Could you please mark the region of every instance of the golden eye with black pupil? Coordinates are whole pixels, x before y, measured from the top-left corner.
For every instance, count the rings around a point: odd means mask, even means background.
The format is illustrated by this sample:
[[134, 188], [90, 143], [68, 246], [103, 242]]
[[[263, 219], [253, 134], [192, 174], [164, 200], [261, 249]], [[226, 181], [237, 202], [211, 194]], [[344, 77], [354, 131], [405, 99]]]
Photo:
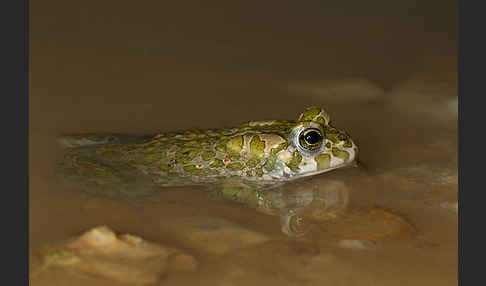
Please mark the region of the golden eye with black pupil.
[[320, 148], [323, 142], [323, 137], [320, 130], [311, 128], [312, 129], [307, 129], [300, 133], [299, 138], [299, 143], [301, 147], [307, 150], [311, 151], [316, 150]]

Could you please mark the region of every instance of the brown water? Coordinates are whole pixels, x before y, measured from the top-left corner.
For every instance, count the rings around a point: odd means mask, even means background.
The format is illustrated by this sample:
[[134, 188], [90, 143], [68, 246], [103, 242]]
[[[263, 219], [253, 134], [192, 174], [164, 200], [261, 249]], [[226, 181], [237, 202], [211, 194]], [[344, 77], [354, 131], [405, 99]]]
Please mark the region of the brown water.
[[[44, 245], [78, 235], [94, 226], [106, 225], [120, 233], [132, 233], [151, 241], [185, 249], [197, 258], [201, 266], [196, 272], [170, 275], [160, 280], [160, 285], [435, 285], [457, 285], [457, 214], [440, 207], [440, 203], [457, 201], [457, 127], [453, 115], [445, 115], [440, 103], [426, 98], [431, 92], [455, 95], [457, 60], [457, 21], [455, 1], [355, 1], [345, 4], [310, 1], [269, 1], [251, 5], [244, 1], [192, 1], [156, 2], [78, 1], [31, 1], [30, 189], [30, 252]], [[214, 128], [233, 125], [247, 120], [292, 119], [309, 105], [323, 106], [330, 112], [337, 127], [346, 129], [359, 144], [363, 168], [338, 170], [323, 175], [323, 179], [343, 180], [351, 188], [350, 209], [378, 206], [400, 214], [417, 229], [420, 240], [392, 239], [378, 243], [376, 249], [362, 251], [338, 248], [325, 231], [317, 231], [302, 239], [291, 239], [280, 233], [279, 219], [242, 206], [206, 200], [199, 188], [173, 188], [157, 195], [160, 203], [135, 204], [102, 200], [69, 189], [56, 181], [52, 167], [63, 151], [56, 145], [55, 138], [59, 133], [96, 132], [149, 133], [190, 128]], [[188, 216], [221, 217], [272, 238], [271, 242], [222, 255], [212, 255], [186, 244], [166, 227], [172, 220]], [[340, 81], [342, 86], [355, 88], [341, 100], [334, 100], [327, 96], [289, 90], [287, 85], [321, 83], [327, 80]], [[93, 277], [72, 276], [56, 273], [30, 281], [36, 285], [118, 285]], [[370, 88], [351, 83], [355, 78], [369, 80], [383, 94], [376, 100], [358, 99], [360, 92]], [[445, 88], [432, 90], [427, 85], [437, 83]], [[405, 98], [397, 104], [391, 104], [397, 96]]]

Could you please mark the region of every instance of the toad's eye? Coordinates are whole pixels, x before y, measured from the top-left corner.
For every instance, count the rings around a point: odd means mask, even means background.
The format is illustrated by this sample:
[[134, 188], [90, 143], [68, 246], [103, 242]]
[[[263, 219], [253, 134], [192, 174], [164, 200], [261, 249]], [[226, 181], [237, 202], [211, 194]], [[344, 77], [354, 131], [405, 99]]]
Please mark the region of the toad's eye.
[[324, 137], [319, 129], [309, 128], [310, 129], [306, 129], [300, 133], [299, 138], [299, 145], [303, 148], [307, 150], [312, 151], [319, 149], [322, 145]]

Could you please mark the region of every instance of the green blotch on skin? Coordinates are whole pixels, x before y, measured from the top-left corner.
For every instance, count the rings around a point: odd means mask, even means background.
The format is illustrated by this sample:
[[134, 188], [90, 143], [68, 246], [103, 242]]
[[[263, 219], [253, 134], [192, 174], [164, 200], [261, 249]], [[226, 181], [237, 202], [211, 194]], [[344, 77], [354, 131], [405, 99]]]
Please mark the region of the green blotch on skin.
[[262, 177], [264, 172], [263, 172], [262, 168], [257, 169], [255, 170], [255, 174], [259, 177]]
[[330, 167], [331, 157], [329, 154], [324, 153], [316, 156], [314, 159], [317, 163], [317, 168], [320, 170], [326, 169]]
[[214, 158], [215, 154], [215, 152], [211, 151], [206, 151], [204, 152], [203, 152], [201, 156], [204, 161], [209, 161]]
[[214, 159], [209, 166], [213, 168], [219, 168], [224, 166], [224, 164], [222, 160], [218, 159]]
[[321, 109], [316, 107], [310, 107], [300, 115], [299, 120], [300, 121], [312, 121], [321, 113]]
[[229, 135], [227, 136], [234, 134], [235, 132], [235, 130], [230, 128], [224, 128], [220, 130], [220, 133], [224, 135]]
[[329, 130], [326, 134], [326, 138], [336, 144], [340, 141], [338, 138], [338, 136], [341, 134], [336, 130]]
[[219, 136], [219, 134], [216, 130], [212, 129], [207, 129], [206, 131], [205, 129], [205, 134], [210, 137], [215, 137]]
[[241, 170], [245, 168], [243, 167], [245, 167], [243, 163], [239, 162], [234, 162], [230, 163], [225, 167], [231, 170]]
[[272, 171], [277, 160], [277, 153], [284, 149], [288, 147], [289, 143], [285, 142], [280, 144], [276, 147], [271, 149], [270, 154], [267, 159], [263, 167], [267, 172], [268, 172]]
[[255, 157], [251, 158], [246, 162], [247, 167], [253, 168], [257, 166], [261, 161], [261, 160]]
[[175, 156], [177, 161], [183, 163], [187, 163], [191, 161], [199, 154], [200, 151], [201, 150], [192, 148], [186, 147], [176, 152]]
[[239, 154], [241, 151], [243, 147], [243, 137], [242, 135], [231, 138], [226, 144], [226, 149], [229, 154]]
[[190, 138], [195, 138], [199, 137], [200, 131], [196, 129], [190, 129], [192, 130], [188, 130], [184, 132], [184, 136], [186, 136]]
[[320, 116], [319, 116], [313, 120], [315, 121], [313, 122], [316, 122], [320, 124], [325, 125], [326, 123], [326, 121], [324, 117]]
[[271, 172], [269, 171], [273, 170], [275, 163], [277, 159], [277, 155], [272, 152], [272, 153], [267, 159], [263, 167], [266, 171]]
[[217, 143], [215, 149], [220, 152], [225, 153], [226, 153], [226, 147], [227, 141], [221, 141]]
[[230, 153], [228, 157], [230, 160], [235, 161], [240, 159], [240, 154], [236, 153]]
[[349, 158], [349, 153], [346, 151], [342, 150], [338, 148], [332, 148], [332, 152], [333, 156], [335, 156], [344, 160], [345, 161], [347, 161]]
[[250, 150], [249, 154], [251, 157], [255, 157], [260, 159], [263, 158], [264, 154], [265, 146], [265, 142], [262, 140], [261, 140], [259, 136], [253, 136], [253, 137], [250, 142]]
[[294, 153], [293, 151], [292, 157], [288, 163], [286, 164], [293, 172], [297, 172], [299, 169], [299, 165], [302, 160], [302, 157], [300, 153], [296, 151]]
[[276, 147], [271, 149], [271, 153], [274, 154], [275, 154], [288, 147], [289, 143], [285, 142], [280, 144]]
[[199, 145], [198, 142], [199, 141], [193, 140], [186, 142], [182, 145], [185, 146], [194, 146]]
[[331, 147], [331, 143], [329, 142], [327, 142], [325, 146], [326, 146], [327, 149], [330, 149]]
[[329, 124], [331, 120], [330, 116], [327, 112], [323, 111], [322, 110], [322, 114], [325, 121], [324, 125], [328, 125]]
[[271, 125], [272, 126], [285, 126], [286, 122], [287, 121], [278, 120], [276, 120], [272, 122]]
[[343, 145], [343, 147], [350, 148], [352, 147], [352, 144], [350, 140], [348, 138], [348, 141], [347, 139]]
[[165, 145], [164, 142], [160, 141], [157, 141], [150, 144], [151, 145], [155, 147], [160, 147]]

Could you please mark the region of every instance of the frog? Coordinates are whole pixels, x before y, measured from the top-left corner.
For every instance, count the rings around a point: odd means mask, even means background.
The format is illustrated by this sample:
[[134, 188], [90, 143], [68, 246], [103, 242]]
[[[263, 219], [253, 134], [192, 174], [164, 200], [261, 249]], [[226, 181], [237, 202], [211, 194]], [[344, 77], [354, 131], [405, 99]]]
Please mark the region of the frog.
[[74, 183], [88, 193], [115, 198], [124, 198], [135, 199], [151, 195], [165, 187], [194, 186], [207, 186], [212, 197], [219, 196], [229, 201], [245, 203], [258, 206], [266, 202], [270, 191], [280, 188], [287, 183], [311, 177], [337, 169], [350, 166], [357, 166], [358, 147], [348, 133], [332, 125], [330, 114], [323, 108], [312, 106], [307, 108], [293, 120], [279, 120], [247, 121], [236, 126], [216, 129], [190, 129], [168, 132], [160, 132], [149, 135], [133, 135], [109, 133], [89, 133], [60, 135], [57, 142], [67, 150], [58, 165], [58, 171], [65, 178]]

